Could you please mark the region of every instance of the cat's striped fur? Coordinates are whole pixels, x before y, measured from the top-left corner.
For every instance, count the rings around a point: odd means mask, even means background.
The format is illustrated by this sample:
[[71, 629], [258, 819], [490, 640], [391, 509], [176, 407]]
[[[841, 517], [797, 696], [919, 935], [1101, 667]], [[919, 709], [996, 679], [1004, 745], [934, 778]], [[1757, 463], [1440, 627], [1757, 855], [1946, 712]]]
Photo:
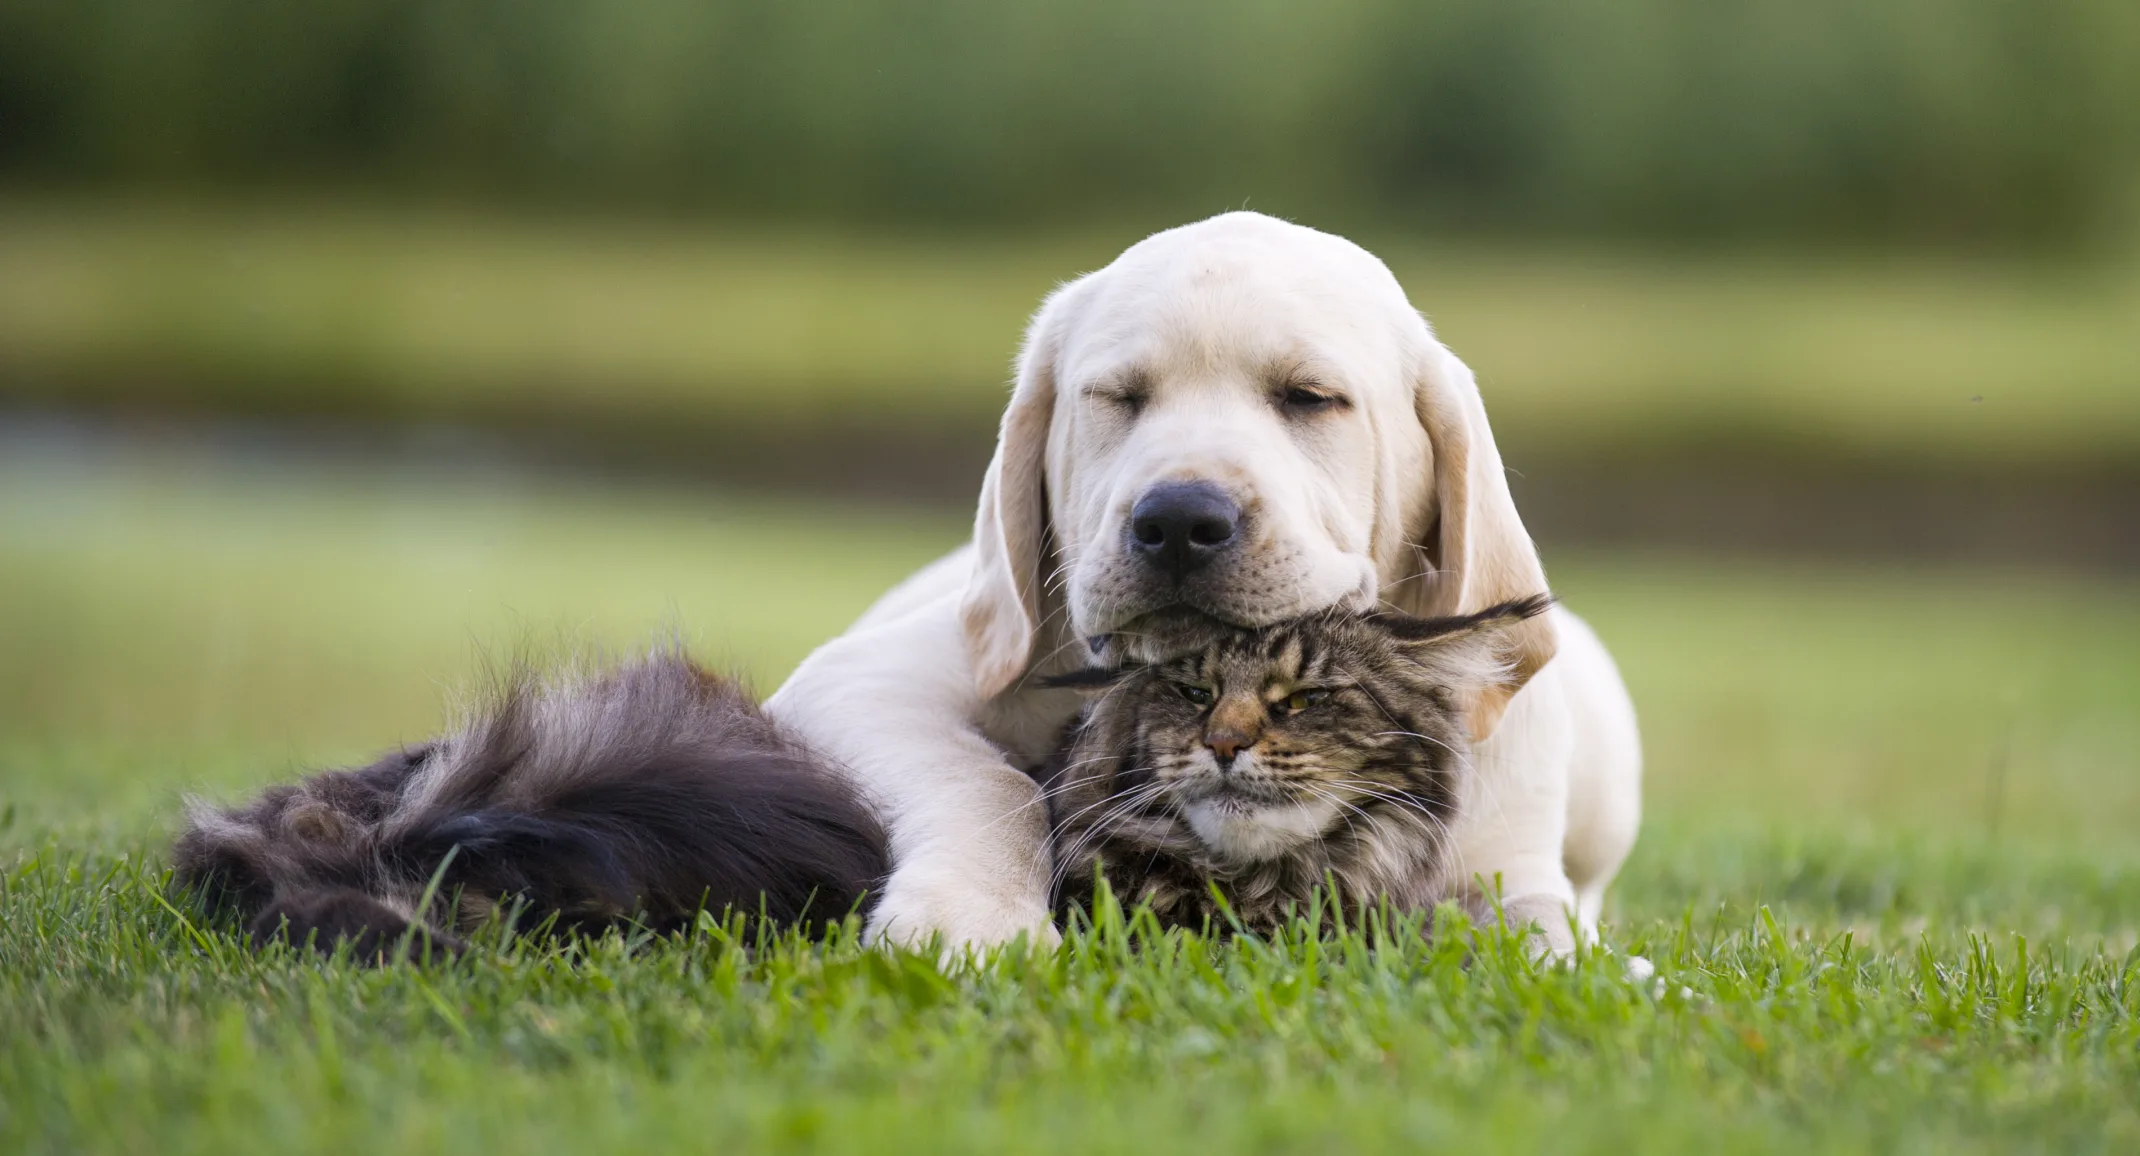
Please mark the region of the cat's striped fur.
[[[1325, 616], [1227, 635], [1181, 659], [1058, 678], [1097, 692], [1056, 758], [1038, 772], [1052, 816], [1057, 906], [1067, 909], [1090, 904], [1099, 877], [1126, 908], [1144, 904], [1168, 924], [1272, 929], [1330, 882], [1346, 907], [1387, 903], [1414, 911], [1453, 897], [1464, 882], [1448, 836], [1469, 756], [1468, 705], [1505, 671], [1501, 657], [1507, 629], [1544, 611], [1551, 600], [1541, 595], [1461, 617], [1417, 619], [1394, 615]], [[1213, 896], [1214, 883], [1224, 896], [1229, 916]]]

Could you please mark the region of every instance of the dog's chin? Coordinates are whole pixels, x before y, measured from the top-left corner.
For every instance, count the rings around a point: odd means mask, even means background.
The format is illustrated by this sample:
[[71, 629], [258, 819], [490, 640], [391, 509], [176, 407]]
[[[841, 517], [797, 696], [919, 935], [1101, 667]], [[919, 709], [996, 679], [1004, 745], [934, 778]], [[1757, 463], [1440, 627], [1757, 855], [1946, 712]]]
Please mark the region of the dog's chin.
[[1296, 586], [1294, 599], [1238, 598], [1222, 586], [1193, 582], [1183, 588], [1159, 589], [1132, 583], [1129, 590], [1081, 603], [1086, 609], [1074, 618], [1093, 660], [1102, 664], [1163, 661], [1210, 646], [1232, 631], [1265, 626], [1336, 606], [1356, 611], [1370, 610], [1377, 602], [1378, 582], [1372, 565], [1363, 559], [1351, 559], [1335, 569], [1344, 576], [1326, 575], [1321, 582], [1304, 579]]
[[1208, 647], [1243, 625], [1223, 619], [1187, 605], [1174, 605], [1139, 615], [1122, 623], [1111, 633], [1099, 636], [1093, 651], [1112, 661], [1158, 662]]

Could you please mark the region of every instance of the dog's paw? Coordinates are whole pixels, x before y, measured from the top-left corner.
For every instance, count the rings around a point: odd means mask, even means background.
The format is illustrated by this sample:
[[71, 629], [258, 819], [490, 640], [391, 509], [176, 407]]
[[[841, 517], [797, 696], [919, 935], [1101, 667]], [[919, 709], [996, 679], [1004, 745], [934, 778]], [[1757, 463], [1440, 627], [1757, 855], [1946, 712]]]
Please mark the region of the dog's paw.
[[1029, 944], [1050, 947], [1061, 940], [1043, 895], [1011, 890], [975, 879], [970, 872], [914, 862], [893, 872], [865, 930], [868, 942], [922, 949], [932, 946], [948, 954], [999, 947], [1024, 936]]
[[1533, 954], [1541, 962], [1559, 962], [1572, 958], [1576, 952], [1577, 937], [1570, 923], [1570, 914], [1564, 899], [1548, 894], [1531, 894], [1504, 900], [1500, 915], [1504, 924], [1512, 929], [1530, 931], [1529, 943]]

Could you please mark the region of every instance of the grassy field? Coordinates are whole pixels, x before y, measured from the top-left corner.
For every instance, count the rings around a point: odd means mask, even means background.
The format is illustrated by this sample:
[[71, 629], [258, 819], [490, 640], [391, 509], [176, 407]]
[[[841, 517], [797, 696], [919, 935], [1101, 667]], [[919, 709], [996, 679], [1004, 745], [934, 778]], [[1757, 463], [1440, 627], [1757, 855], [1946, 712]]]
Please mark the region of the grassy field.
[[370, 971], [248, 952], [162, 891], [160, 852], [181, 790], [225, 794], [426, 733], [455, 688], [501, 654], [632, 647], [665, 632], [767, 685], [899, 574], [957, 539], [958, 521], [882, 508], [848, 510], [494, 478], [21, 452], [0, 458], [0, 1151], [77, 1152], [706, 1150], [1084, 1152], [1479, 1145], [1585, 1151], [2133, 1151], [2140, 1126], [2140, 590], [2054, 575], [1754, 569], [1616, 557], [1548, 558], [1559, 589], [1616, 647], [1642, 710], [1651, 757], [1645, 837], [1616, 894], [1610, 938], [1658, 963], [1657, 984], [1630, 985], [1609, 959], [1541, 973], [1492, 940], [1466, 965], [1456, 936], [1428, 944], [1398, 928], [1331, 941], [1213, 944], [1105, 927], [1052, 952], [952, 968], [835, 945], [742, 945], [712, 926], [678, 944], [600, 943], [558, 954], [512, 944], [454, 965]]
[[[517, 220], [427, 211], [298, 204], [218, 208], [0, 198], [0, 401], [482, 423], [571, 422], [574, 429], [785, 428], [826, 419], [991, 430], [1025, 318], [1053, 284], [1112, 259], [1133, 234], [1045, 239], [908, 238]], [[1361, 237], [1388, 260], [1419, 305], [1479, 372], [1504, 442], [1523, 455], [1649, 451], [1711, 455], [1752, 447], [1897, 463], [2071, 469], [2129, 465], [2140, 441], [2140, 259], [2116, 252], [2058, 265], [1813, 253], [1652, 254], [1439, 246], [1404, 237]]]

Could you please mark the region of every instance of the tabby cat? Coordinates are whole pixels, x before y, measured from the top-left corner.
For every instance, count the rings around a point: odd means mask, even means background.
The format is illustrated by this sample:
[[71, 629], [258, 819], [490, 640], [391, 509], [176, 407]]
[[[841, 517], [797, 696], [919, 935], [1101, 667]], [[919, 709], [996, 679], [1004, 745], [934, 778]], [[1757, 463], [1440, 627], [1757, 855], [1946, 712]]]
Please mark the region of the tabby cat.
[[[739, 688], [672, 654], [658, 654], [590, 679], [518, 680], [458, 733], [390, 754], [366, 768], [320, 773], [233, 809], [194, 804], [174, 854], [179, 882], [234, 906], [259, 942], [279, 938], [375, 960], [417, 943], [458, 951], [459, 934], [506, 905], [528, 924], [591, 930], [629, 921], [659, 929], [682, 927], [702, 909], [733, 909], [784, 925], [818, 926], [867, 909], [890, 864], [885, 830], [844, 772], [787, 735]], [[1500, 632], [1549, 604], [1543, 596], [1452, 619], [1328, 615], [1256, 630], [1220, 632], [1183, 658], [1061, 676], [1093, 697], [1056, 756], [1038, 771], [1051, 811], [1059, 907], [1088, 905], [1100, 874], [1126, 903], [1147, 903], [1168, 923], [1198, 924], [1218, 916], [1214, 882], [1244, 925], [1267, 930], [1332, 878], [1345, 901], [1420, 909], [1448, 896], [1458, 883], [1448, 833], [1467, 756], [1467, 704], [1501, 673]]]
[[1549, 607], [1542, 595], [1458, 617], [1419, 619], [1393, 615], [1325, 616], [1225, 635], [1184, 658], [1060, 676], [1054, 683], [1096, 691], [1056, 757], [1037, 772], [1052, 816], [1056, 903], [1061, 910], [1091, 905], [1099, 878], [1126, 908], [1145, 904], [1165, 924], [1268, 931], [1305, 907], [1319, 888], [1333, 882], [1342, 905], [1356, 909], [1386, 901], [1402, 911], [1428, 908], [1464, 889], [1449, 836], [1469, 755], [1468, 706], [1503, 674], [1502, 632]]

